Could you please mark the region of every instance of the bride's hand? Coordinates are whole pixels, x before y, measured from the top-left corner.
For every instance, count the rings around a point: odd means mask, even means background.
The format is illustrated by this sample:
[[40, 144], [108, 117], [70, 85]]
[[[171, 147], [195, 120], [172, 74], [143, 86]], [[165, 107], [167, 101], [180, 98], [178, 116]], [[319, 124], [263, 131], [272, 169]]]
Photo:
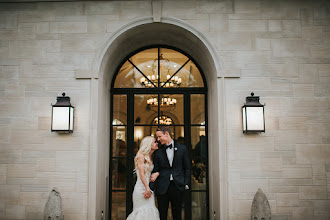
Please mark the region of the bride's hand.
[[151, 190], [150, 189], [148, 190], [143, 193], [145, 198], [147, 198], [147, 199], [151, 197]]
[[150, 178], [150, 181], [153, 182], [158, 178], [159, 174], [159, 172], [155, 172], [157, 173], [153, 173]]

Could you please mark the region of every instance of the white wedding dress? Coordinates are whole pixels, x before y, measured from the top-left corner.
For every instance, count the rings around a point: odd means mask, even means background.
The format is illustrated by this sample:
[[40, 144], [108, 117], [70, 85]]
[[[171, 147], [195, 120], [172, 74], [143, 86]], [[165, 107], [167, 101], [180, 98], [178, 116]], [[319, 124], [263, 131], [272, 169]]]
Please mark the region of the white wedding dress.
[[[132, 213], [128, 216], [127, 220], [156, 220], [160, 219], [159, 216], [159, 212], [155, 205], [155, 200], [154, 193], [152, 193], [151, 197], [147, 199], [143, 197], [145, 196], [142, 194], [146, 191], [145, 187], [140, 178], [139, 171], [137, 170], [136, 172], [137, 176], [137, 180], [134, 188], [133, 195], [133, 209]], [[149, 172], [145, 174], [146, 179], [148, 184], [150, 179], [151, 172], [153, 169], [153, 165], [152, 165]]]

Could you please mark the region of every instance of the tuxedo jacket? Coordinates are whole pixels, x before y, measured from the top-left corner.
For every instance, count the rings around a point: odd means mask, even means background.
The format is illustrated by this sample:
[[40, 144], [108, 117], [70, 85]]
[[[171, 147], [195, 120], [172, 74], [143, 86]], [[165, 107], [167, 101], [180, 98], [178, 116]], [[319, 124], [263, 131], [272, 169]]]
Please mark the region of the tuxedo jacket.
[[191, 170], [190, 166], [191, 162], [188, 155], [188, 152], [185, 146], [174, 141], [174, 153], [173, 162], [171, 168], [167, 155], [166, 150], [166, 146], [163, 146], [159, 149], [154, 152], [154, 159], [153, 157], [154, 167], [152, 173], [159, 172], [159, 176], [155, 182], [150, 182], [150, 188], [158, 195], [162, 195], [166, 193], [168, 189], [170, 182], [170, 175], [172, 174], [175, 185], [180, 191], [184, 191], [187, 184], [190, 188]]

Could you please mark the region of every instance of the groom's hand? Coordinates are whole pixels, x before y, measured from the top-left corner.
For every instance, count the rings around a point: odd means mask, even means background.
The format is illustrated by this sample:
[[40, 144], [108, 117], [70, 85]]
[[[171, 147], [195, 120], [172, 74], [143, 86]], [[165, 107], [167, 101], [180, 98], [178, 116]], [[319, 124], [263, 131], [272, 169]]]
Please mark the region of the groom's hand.
[[150, 178], [151, 183], [152, 182], [155, 182], [159, 175], [159, 172], [155, 172], [157, 173], [153, 173]]
[[151, 197], [151, 192], [152, 191], [148, 190], [143, 193], [145, 198], [147, 198], [147, 199]]

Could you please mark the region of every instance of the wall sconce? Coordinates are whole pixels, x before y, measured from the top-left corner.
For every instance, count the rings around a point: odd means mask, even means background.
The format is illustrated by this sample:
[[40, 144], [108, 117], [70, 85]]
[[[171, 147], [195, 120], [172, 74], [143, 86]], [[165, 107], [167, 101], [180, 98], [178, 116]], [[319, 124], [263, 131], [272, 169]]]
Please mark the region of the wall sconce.
[[70, 97], [66, 96], [65, 97], [65, 93], [62, 93], [62, 97], [57, 97], [57, 101], [56, 104], [52, 105], [52, 114], [51, 119], [52, 117], [51, 126], [51, 130], [52, 132], [65, 133], [73, 133], [73, 126], [74, 112], [74, 108], [71, 104], [70, 101]]
[[246, 97], [246, 102], [243, 107], [242, 105], [243, 126], [243, 133], [264, 132], [265, 132], [265, 120], [264, 109], [264, 105], [260, 104], [259, 100], [259, 96], [254, 96], [254, 94], [252, 91], [251, 96]]

